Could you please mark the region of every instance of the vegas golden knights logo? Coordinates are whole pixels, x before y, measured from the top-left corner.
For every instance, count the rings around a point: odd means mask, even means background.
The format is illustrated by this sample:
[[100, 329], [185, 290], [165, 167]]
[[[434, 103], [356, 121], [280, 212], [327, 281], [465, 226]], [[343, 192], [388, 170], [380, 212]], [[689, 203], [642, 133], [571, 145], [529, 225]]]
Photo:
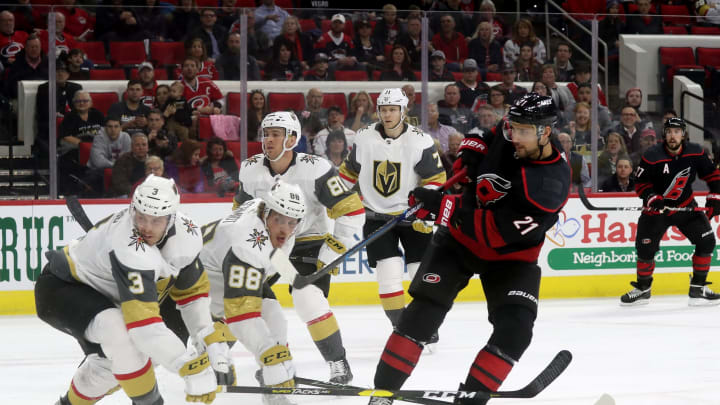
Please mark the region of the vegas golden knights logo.
[[373, 167], [374, 187], [376, 191], [385, 197], [389, 197], [400, 189], [400, 185], [401, 163], [397, 162], [391, 162], [387, 160], [383, 161], [373, 161]]

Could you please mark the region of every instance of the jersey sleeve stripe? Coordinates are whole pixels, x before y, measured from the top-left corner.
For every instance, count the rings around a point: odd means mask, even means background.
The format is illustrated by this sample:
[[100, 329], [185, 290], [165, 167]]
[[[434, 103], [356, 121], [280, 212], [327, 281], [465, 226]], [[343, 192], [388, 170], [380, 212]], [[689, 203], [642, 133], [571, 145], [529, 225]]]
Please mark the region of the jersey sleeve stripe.
[[[201, 271], [192, 264], [181, 271], [178, 277], [178, 282], [170, 289], [170, 297], [178, 304], [190, 302], [203, 296], [208, 296], [210, 289], [209, 279], [208, 278], [206, 272]], [[189, 284], [189, 287], [182, 289], [178, 287], [178, 283], [181, 287], [184, 284]], [[194, 276], [198, 278], [192, 283]]]
[[139, 370], [131, 373], [121, 374], [114, 374], [115, 378], [119, 380], [128, 380], [139, 377], [140, 376], [144, 374], [150, 369], [151, 365], [152, 365], [151, 360], [148, 360], [148, 361], [145, 366]]
[[134, 322], [126, 323], [126, 328], [129, 330], [135, 328], [141, 327], [156, 323], [161, 323], [163, 322], [162, 318], [158, 317], [154, 317], [156, 318], [150, 318], [139, 321]]
[[261, 312], [250, 312], [252, 313], [248, 313], [232, 317], [229, 317], [225, 319], [228, 324], [232, 323], [239, 322], [249, 319], [258, 318], [261, 316]]
[[151, 302], [145, 302], [137, 300], [129, 300], [131, 301], [126, 301], [121, 304], [121, 310], [123, 314], [123, 318], [129, 330], [131, 325], [135, 325], [131, 327], [137, 327], [156, 322], [162, 322], [159, 311], [159, 306], [157, 301]]
[[328, 216], [332, 219], [336, 219], [349, 213], [365, 209], [357, 193], [353, 192], [330, 208], [327, 209]]
[[176, 304], [181, 306], [194, 301], [201, 298], [205, 297], [209, 297], [209, 293], [203, 293], [197, 295], [191, 296], [180, 300], [176, 300]]
[[357, 175], [344, 170], [344, 166], [341, 166], [339, 173], [339, 176], [344, 179], [352, 183], [356, 183], [357, 179]]
[[262, 298], [258, 296], [245, 296], [230, 298], [226, 296], [224, 302], [225, 315], [229, 319], [236, 317], [241, 317], [247, 314], [261, 313], [262, 304]]
[[345, 214], [347, 216], [354, 216], [366, 213], [364, 208], [362, 208], [355, 211]]
[[381, 299], [386, 298], [390, 298], [398, 296], [402, 296], [404, 294], [403, 290], [399, 290], [401, 291], [392, 292], [392, 293], [379, 294], [379, 296]]
[[425, 178], [421, 180], [421, 184], [422, 186], [431, 185], [437, 185], [439, 186], [446, 182], [446, 173], [444, 170], [430, 177]]

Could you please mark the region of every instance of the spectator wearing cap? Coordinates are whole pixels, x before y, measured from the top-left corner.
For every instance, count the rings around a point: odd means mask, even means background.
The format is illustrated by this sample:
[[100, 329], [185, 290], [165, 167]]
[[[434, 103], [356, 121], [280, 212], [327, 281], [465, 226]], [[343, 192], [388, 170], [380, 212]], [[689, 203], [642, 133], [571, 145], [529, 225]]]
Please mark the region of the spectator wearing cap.
[[26, 32], [15, 29], [15, 18], [14, 14], [7, 10], [0, 12], [0, 61], [4, 67], [13, 63], [15, 59], [15, 55], [22, 50], [27, 39], [28, 35]]
[[16, 55], [16, 60], [5, 72], [6, 78], [3, 83], [5, 94], [12, 99], [17, 99], [17, 85], [19, 81], [26, 80], [48, 80], [48, 63], [47, 58], [42, 51], [40, 39], [32, 33], [28, 38], [25, 43], [24, 49]]
[[266, 68], [266, 80], [281, 81], [296, 81], [302, 79], [302, 69], [300, 63], [294, 54], [294, 48], [293, 44], [283, 37], [279, 37], [274, 41], [273, 48], [273, 56], [271, 62]]
[[501, 74], [502, 80], [499, 85], [508, 93], [508, 100], [507, 100], [510, 105], [514, 104], [515, 100], [521, 97], [527, 93], [527, 91], [524, 87], [518, 86], [514, 83], [516, 78], [517, 74], [515, 67], [511, 64], [504, 64], [501, 69]]
[[332, 16], [330, 30], [322, 35], [316, 43], [314, 47], [317, 52], [322, 52], [326, 54], [330, 57], [331, 67], [335, 69], [354, 69], [358, 67], [358, 60], [353, 54], [354, 45], [351, 39], [344, 34], [344, 30], [346, 22], [345, 16], [341, 14], [336, 14]]
[[439, 50], [436, 50], [432, 52], [430, 59], [431, 69], [429, 73], [429, 81], [455, 81], [454, 76], [450, 73], [446, 67], [446, 61], [445, 56], [443, 51]]
[[560, 42], [557, 46], [555, 56], [553, 60], [553, 63], [555, 67], [556, 76], [556, 80], [560, 82], [571, 82], [574, 78], [574, 69], [571, 62], [572, 52], [570, 46], [567, 42]]
[[385, 4], [382, 9], [382, 18], [377, 22], [372, 35], [383, 45], [394, 45], [398, 39], [404, 32], [404, 30], [397, 17], [397, 8], [392, 4]]
[[158, 85], [154, 75], [154, 68], [151, 62], [145, 61], [140, 64], [138, 68], [138, 78], [143, 89], [143, 94], [140, 102], [149, 108], [152, 108], [154, 103], [154, 96]]
[[537, 63], [536, 59], [533, 56], [532, 45], [529, 43], [525, 43], [520, 46], [519, 56], [515, 61], [515, 67], [517, 71], [517, 81], [535, 81], [540, 79], [541, 75], [541, 67]]
[[[77, 91], [81, 90], [82, 86], [76, 83], [68, 81], [69, 75], [66, 65], [59, 60], [56, 64], [56, 113], [52, 120], [55, 124], [55, 118], [62, 118], [72, 110], [73, 104], [72, 100]], [[42, 144], [38, 146], [40, 154], [34, 157], [47, 157], [49, 148], [49, 108], [48, 104], [49, 82], [45, 82], [38, 87], [37, 92], [35, 114], [36, 112], [37, 136], [35, 141]]]
[[302, 32], [301, 29], [298, 18], [296, 16], [290, 15], [285, 21], [282, 27], [281, 36], [286, 39], [294, 45], [294, 52], [301, 64], [303, 70], [307, 70], [312, 61], [313, 51], [313, 42], [310, 36]]
[[335, 81], [334, 73], [329, 68], [329, 59], [327, 55], [321, 52], [314, 55], [312, 69], [305, 74], [304, 81]]
[[210, 7], [201, 9], [200, 14], [200, 26], [189, 33], [186, 38], [199, 38], [204, 42], [208, 58], [216, 60], [225, 49], [227, 34], [227, 29], [217, 22], [217, 15], [215, 9]]
[[[215, 65], [217, 69], [220, 80], [240, 80], [240, 63], [239, 65], [241, 46], [241, 36], [239, 32], [231, 32], [227, 38], [227, 46], [225, 50], [216, 61]], [[247, 80], [254, 81], [261, 80], [259, 68], [256, 60], [254, 56], [247, 54]]]
[[[406, 19], [406, 28], [405, 32], [401, 32], [396, 42], [397, 43], [404, 46], [407, 50], [412, 62], [412, 66], [414, 70], [421, 70], [421, 56], [422, 40], [421, 36], [422, 30], [421, 18], [416, 15], [409, 15]], [[432, 44], [429, 42], [429, 52], [433, 52]]]
[[344, 127], [345, 117], [340, 107], [336, 106], [332, 106], [328, 108], [328, 114], [327, 127], [318, 132], [312, 144], [313, 148], [313, 153], [320, 156], [325, 156], [326, 152], [326, 140], [330, 131], [343, 131], [344, 134], [347, 141], [348, 148], [354, 144], [355, 132], [348, 128]]
[[475, 126], [474, 120], [474, 116], [471, 110], [461, 105], [460, 100], [460, 92], [457, 83], [452, 83], [445, 86], [444, 94], [444, 98], [438, 102], [440, 118], [440, 122], [453, 127], [459, 132], [466, 133]]
[[275, 0], [262, 0], [260, 6], [256, 8], [254, 17], [255, 21], [255, 28], [266, 34], [271, 41], [281, 33], [283, 24], [285, 20], [289, 15], [285, 10], [275, 5]]
[[450, 14], [446, 14], [440, 17], [440, 31], [433, 36], [432, 41], [432, 45], [434, 49], [443, 51], [446, 57], [446, 62], [450, 71], [460, 71], [460, 63], [468, 57], [468, 47], [464, 35], [456, 31], [456, 23], [454, 18]]
[[[567, 87], [570, 91], [577, 102], [577, 92], [579, 84], [584, 83], [590, 83], [591, 76], [590, 65], [586, 62], [582, 61], [575, 64], [575, 76], [573, 82], [567, 83]], [[600, 104], [606, 107], [608, 106], [605, 95], [599, 83], [598, 84], [598, 97]]]
[[477, 80], [479, 74], [477, 64], [475, 60], [471, 58], [466, 58], [462, 65], [462, 77], [456, 84], [460, 90], [461, 99], [460, 100], [460, 104], [470, 109], [478, 98], [487, 100], [489, 90], [489, 86], [485, 83]]
[[513, 63], [520, 58], [521, 48], [524, 44], [530, 44], [531, 48], [531, 55], [534, 59], [536, 63], [541, 65], [545, 62], [546, 54], [546, 49], [544, 43], [536, 36], [531, 22], [527, 19], [518, 19], [513, 27], [511, 39], [505, 42], [504, 47], [504, 59], [505, 63]]
[[128, 81], [125, 99], [113, 104], [108, 111], [108, 116], [113, 117], [117, 117], [120, 121], [122, 130], [131, 135], [140, 132], [144, 132], [147, 125], [146, 115], [151, 109], [141, 102], [144, 92], [141, 81], [137, 79], [133, 79]]
[[339, 169], [342, 163], [349, 152], [349, 146], [344, 131], [340, 129], [329, 131], [329, 132], [326, 138], [325, 151], [326, 151], [324, 156], [329, 160], [336, 169]]
[[355, 23], [355, 37], [353, 41], [353, 54], [361, 66], [366, 68], [370, 77], [373, 71], [377, 70], [381, 70], [385, 60], [383, 45], [376, 38], [371, 36], [372, 30], [371, 24], [366, 20], [360, 20]]
[[381, 74], [379, 78], [380, 81], [416, 81], [417, 79], [412, 69], [411, 62], [406, 49], [401, 45], [397, 44], [392, 47], [389, 58], [386, 63], [385, 69]]
[[635, 0], [635, 4], [637, 5], [637, 11], [628, 16], [627, 17], [623, 32], [626, 34], [659, 35], [663, 34], [662, 24], [662, 18], [650, 10], [652, 5], [651, 0]]
[[471, 40], [468, 45], [468, 56], [473, 59], [478, 63], [478, 67], [482, 75], [485, 76], [487, 72], [498, 72], [503, 62], [502, 53], [502, 45], [492, 37], [492, 25], [487, 20], [479, 23], [476, 32], [477, 37]]
[[86, 61], [84, 52], [80, 49], [71, 49], [65, 61], [70, 76], [68, 80], [90, 80], [90, 68], [93, 64], [88, 61]]
[[452, 126], [446, 125], [439, 121], [440, 115], [438, 105], [435, 103], [427, 103], [428, 115], [428, 134], [430, 134], [432, 138], [438, 141], [441, 147], [441, 151], [447, 151], [448, 149], [449, 135], [457, 131]]

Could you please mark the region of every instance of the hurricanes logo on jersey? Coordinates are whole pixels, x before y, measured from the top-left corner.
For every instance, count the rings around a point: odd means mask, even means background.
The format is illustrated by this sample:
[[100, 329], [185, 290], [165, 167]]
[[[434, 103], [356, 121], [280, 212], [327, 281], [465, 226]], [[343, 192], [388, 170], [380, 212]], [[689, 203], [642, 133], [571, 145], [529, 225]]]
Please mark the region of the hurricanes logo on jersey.
[[265, 235], [264, 231], [258, 231], [257, 229], [253, 229], [253, 231], [250, 235], [250, 238], [245, 241], [251, 242], [253, 243], [252, 248], [258, 247], [260, 251], [264, 245], [265, 247], [265, 243], [268, 239], [268, 237], [269, 236]]
[[314, 165], [318, 160], [319, 162], [319, 158], [313, 155], [304, 155], [304, 156], [300, 158], [300, 161], [307, 163], [313, 164]]
[[198, 227], [193, 223], [191, 219], [183, 218], [182, 217], [183, 224], [186, 228], [186, 232], [193, 235], [197, 235], [197, 231]]
[[507, 194], [511, 187], [511, 183], [503, 178], [495, 174], [490, 173], [488, 174], [484, 174], [478, 177], [477, 180], [476, 194], [479, 204], [483, 206], [496, 202], [503, 198]]
[[664, 198], [676, 200], [681, 196], [685, 188], [689, 181], [690, 173], [690, 167], [688, 167], [677, 173], [664, 193]]
[[17, 42], [12, 41], [3, 47], [0, 51], [0, 56], [4, 57], [5, 58], [11, 58], [13, 57], [25, 47], [21, 44]]
[[133, 234], [134, 235], [130, 236], [131, 242], [127, 245], [130, 246], [134, 246], [136, 250], [142, 249], [142, 251], [145, 251], [145, 243], [146, 243], [144, 239], [136, 229], [133, 229]]
[[373, 161], [373, 175], [374, 181], [373, 185], [376, 191], [385, 197], [389, 197], [400, 189], [400, 184], [401, 162], [391, 162], [386, 160], [384, 161]]

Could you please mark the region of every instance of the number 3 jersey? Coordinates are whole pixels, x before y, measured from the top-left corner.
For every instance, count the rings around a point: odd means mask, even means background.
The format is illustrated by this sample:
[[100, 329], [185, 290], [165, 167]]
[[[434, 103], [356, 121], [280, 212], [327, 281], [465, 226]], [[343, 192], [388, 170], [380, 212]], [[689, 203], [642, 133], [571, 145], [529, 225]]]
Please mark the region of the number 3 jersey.
[[693, 196], [692, 184], [697, 176], [706, 181], [711, 193], [720, 193], [720, 173], [707, 154], [700, 145], [693, 143], [683, 145], [679, 154], [672, 156], [666, 150], [664, 144], [658, 144], [651, 147], [645, 152], [635, 173], [636, 179], [635, 192], [646, 202], [651, 195], [659, 195], [663, 197], [666, 205], [673, 207], [681, 207], [690, 205], [695, 203]]
[[165, 239], [155, 246], [148, 245], [135, 228], [129, 209], [125, 209], [100, 221], [84, 236], [71, 242], [61, 250], [48, 252], [50, 271], [58, 277], [69, 282], [77, 282], [88, 285], [108, 298], [120, 308], [128, 331], [139, 337], [135, 342], [140, 349], [166, 366], [183, 354], [185, 350], [184, 344], [165, 325], [160, 315], [158, 301], [166, 295], [173, 299], [183, 313], [183, 317], [192, 336], [196, 336], [200, 330], [213, 324], [208, 309], [209, 282], [197, 260], [202, 246], [202, 238], [200, 230], [190, 218], [180, 212], [176, 214]]
[[408, 195], [415, 187], [431, 185], [439, 188], [446, 180], [446, 174], [441, 161], [439, 153], [431, 137], [412, 125], [404, 124], [404, 131], [396, 138], [387, 137], [382, 124], [375, 124], [359, 130], [356, 135], [354, 147], [340, 168], [340, 177], [351, 184], [358, 184], [365, 206], [373, 212], [396, 215], [408, 208]]
[[[355, 245], [353, 233], [361, 234], [361, 228], [364, 221], [364, 208], [357, 193], [349, 190], [338, 176], [337, 171], [328, 160], [314, 155], [293, 152], [293, 159], [285, 173], [279, 174], [273, 171], [268, 160], [261, 154], [253, 156], [242, 162], [239, 177], [240, 185], [234, 201], [238, 204], [253, 198], [259, 198], [266, 194], [275, 182], [274, 178], [277, 174], [285, 182], [299, 186], [304, 194], [306, 206], [306, 215], [302, 222], [302, 229], [297, 232], [297, 241], [301, 242], [324, 239], [330, 232], [348, 247]], [[335, 220], [334, 226], [331, 220]]]

